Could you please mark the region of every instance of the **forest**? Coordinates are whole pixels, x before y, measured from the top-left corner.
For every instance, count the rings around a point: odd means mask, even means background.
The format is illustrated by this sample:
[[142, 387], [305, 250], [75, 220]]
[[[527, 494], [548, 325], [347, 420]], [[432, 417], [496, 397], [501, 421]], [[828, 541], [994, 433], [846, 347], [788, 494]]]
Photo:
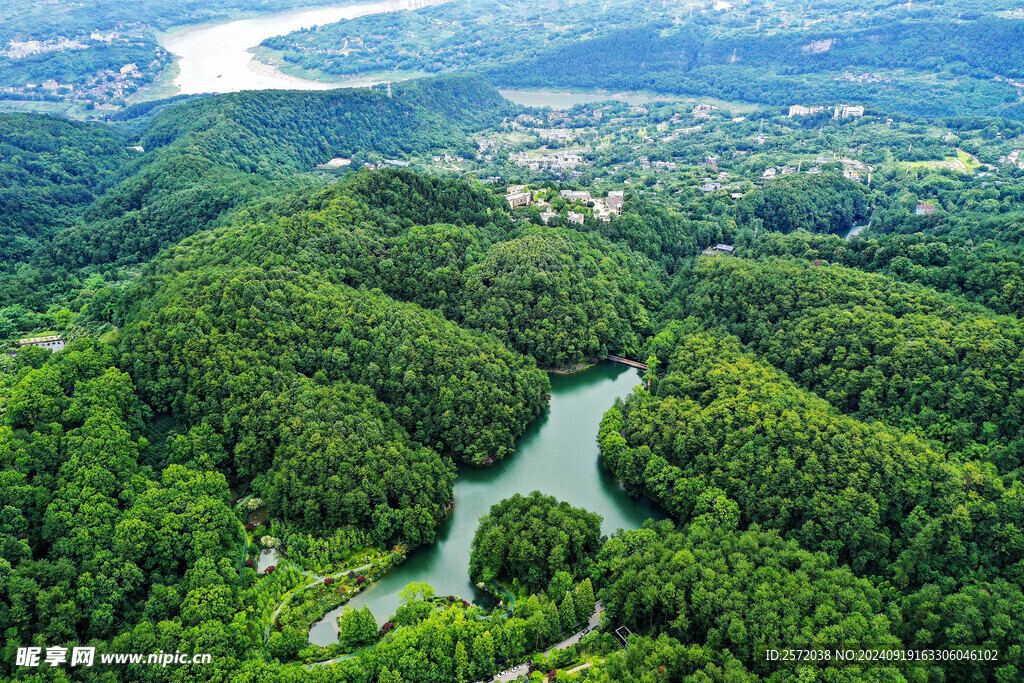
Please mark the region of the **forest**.
[[[399, 154], [404, 150], [461, 144], [468, 130], [498, 116], [505, 102], [492, 87], [475, 77], [454, 77], [393, 88], [393, 99], [377, 91], [347, 91], [335, 94], [291, 92], [238, 94], [188, 100], [154, 108], [137, 108], [116, 128], [96, 124], [36, 123], [40, 130], [17, 126], [24, 118], [0, 116], [11, 130], [4, 145], [18, 145], [17, 173], [5, 174], [5, 189], [31, 188], [32, 204], [21, 206], [0, 224], [5, 239], [19, 245], [20, 259], [5, 263], [0, 279], [0, 307], [17, 304], [43, 314], [56, 300], [67, 304], [81, 296], [85, 278], [96, 273], [116, 282], [121, 268], [133, 268], [151, 259], [161, 249], [199, 231], [221, 223], [235, 209], [293, 193], [311, 183], [295, 174], [340, 153]], [[69, 200], [67, 217], [27, 243], [19, 214], [61, 213], [63, 195], [44, 191], [60, 173], [90, 176], [79, 208]], [[53, 141], [47, 139], [47, 127], [67, 127], [67, 145], [59, 152], [67, 159], [54, 158]], [[117, 146], [122, 131], [136, 129], [142, 153]], [[85, 156], [85, 145], [90, 145], [88, 159], [73, 165], [77, 148]], [[62, 183], [63, 192], [74, 192], [75, 183]]]
[[1024, 349], [1020, 322], [927, 289], [840, 266], [824, 266], [796, 259], [760, 262], [699, 260], [692, 275], [680, 276], [671, 315], [679, 319], [692, 315], [738, 336], [749, 348], [840, 410], [860, 419], [880, 420], [937, 441], [972, 458], [993, 462], [1004, 472], [1017, 471], [1024, 463], [1021, 421], [1024, 416]]
[[[502, 179], [360, 167], [386, 159], [484, 153], [480, 138], [538, 110], [515, 107], [479, 76], [445, 75], [383, 90], [248, 93], [179, 99], [129, 110], [111, 125], [73, 123], [44, 117], [0, 116], [3, 270], [0, 277], [0, 397], [0, 618], [3, 680], [473, 683], [517, 666], [533, 681], [1016, 681], [1024, 674], [1024, 328], [1020, 327], [1020, 177], [991, 159], [1008, 152], [1022, 129], [1007, 119], [794, 121], [769, 108], [705, 119], [711, 142], [678, 136], [647, 161], [688, 165], [697, 183], [722, 171], [736, 187], [703, 191], [650, 179], [608, 147], [591, 155], [634, 170], [621, 216], [544, 223], [538, 208], [511, 210]], [[646, 364], [634, 388], [577, 438], [599, 447], [603, 487], [650, 501], [664, 519], [604, 531], [602, 515], [539, 491], [500, 492], [474, 525], [466, 576], [479, 594], [444, 596], [425, 583], [409, 583], [391, 614], [372, 613], [360, 595], [448, 533], [462, 473], [500, 470], [551, 416], [556, 372], [578, 371], [612, 353]], [[17, 666], [16, 651], [28, 646], [91, 645], [103, 652], [205, 651], [213, 665], [66, 670]], [[770, 662], [765, 650], [791, 647], [999, 652], [996, 661], [879, 661], [873, 665]], [[753, 152], [759, 130], [810, 156], [814, 139], [877, 164], [874, 180], [846, 178], [838, 155], [769, 181], [761, 172], [791, 162], [778, 151]], [[565, 210], [559, 191], [589, 187], [583, 182], [523, 180], [528, 191]], [[919, 165], [965, 148], [981, 157], [967, 173]], [[57, 354], [16, 340], [61, 333], [69, 344]], [[337, 641], [315, 645], [309, 631], [337, 613]], [[335, 175], [315, 166], [340, 155], [353, 167]], [[860, 237], [843, 234], [854, 224], [870, 224]]]

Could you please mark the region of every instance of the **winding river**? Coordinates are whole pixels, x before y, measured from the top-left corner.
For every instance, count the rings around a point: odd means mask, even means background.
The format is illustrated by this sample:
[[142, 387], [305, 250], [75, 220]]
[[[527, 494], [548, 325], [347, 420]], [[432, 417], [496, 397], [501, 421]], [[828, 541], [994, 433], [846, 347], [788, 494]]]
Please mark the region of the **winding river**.
[[[383, 81], [379, 79], [356, 78], [331, 82], [310, 80], [285, 74], [274, 67], [257, 60], [251, 50], [268, 38], [287, 34], [302, 29], [373, 14], [415, 9], [444, 3], [451, 0], [382, 0], [377, 2], [353, 2], [343, 6], [300, 9], [191, 27], [178, 27], [163, 35], [160, 41], [163, 47], [176, 56], [179, 73], [172, 82], [180, 94], [219, 93], [269, 89], [306, 90], [322, 90], [345, 87], [364, 87]], [[634, 104], [644, 104], [657, 100], [681, 100], [681, 96], [632, 93], [601, 93], [567, 90], [502, 90], [501, 94], [510, 101], [528, 106], [562, 108], [570, 108], [576, 104], [613, 100]]]
[[[624, 397], [640, 382], [637, 370], [605, 362], [573, 375], [551, 375], [552, 397], [549, 410], [535, 421], [521, 438], [514, 453], [496, 465], [485, 467], [460, 466], [454, 490], [455, 510], [439, 529], [436, 544], [413, 551], [408, 560], [351, 600], [349, 606], [368, 606], [381, 623], [399, 607], [398, 592], [410, 582], [421, 581], [432, 585], [439, 595], [453, 594], [487, 603], [487, 597], [469, 581], [468, 570], [471, 542], [479, 520], [493, 504], [516, 493], [527, 494], [535, 489], [603, 516], [602, 532], [609, 535], [619, 528], [638, 528], [647, 518], [664, 518], [664, 514], [649, 501], [629, 497], [611, 475], [599, 466], [596, 436], [601, 418], [617, 397]], [[336, 618], [342, 608], [337, 609], [310, 630], [310, 641], [323, 646], [337, 641]]]
[[292, 77], [256, 60], [250, 49], [259, 45], [263, 40], [302, 29], [372, 14], [413, 9], [441, 3], [446, 0], [386, 0], [372, 3], [354, 3], [337, 7], [325, 7], [290, 11], [194, 27], [168, 33], [162, 39], [162, 46], [177, 57], [179, 73], [173, 82], [181, 94], [218, 93], [268, 89], [317, 90], [371, 85], [375, 82], [364, 79], [330, 83]]

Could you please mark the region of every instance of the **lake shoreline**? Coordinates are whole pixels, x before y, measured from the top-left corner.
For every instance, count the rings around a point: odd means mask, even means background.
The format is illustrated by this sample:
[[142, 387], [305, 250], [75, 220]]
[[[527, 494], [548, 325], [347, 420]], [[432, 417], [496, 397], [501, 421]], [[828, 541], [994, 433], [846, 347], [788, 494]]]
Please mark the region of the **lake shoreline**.
[[[614, 401], [629, 394], [642, 380], [638, 370], [613, 363], [599, 361], [572, 375], [551, 373], [551, 401], [548, 409], [532, 421], [516, 442], [515, 452], [487, 467], [460, 462], [454, 487], [455, 508], [438, 528], [434, 544], [417, 547], [402, 564], [394, 567], [348, 603], [354, 608], [369, 607], [380, 624], [399, 607], [398, 593], [410, 582], [419, 581], [430, 584], [439, 595], [457, 595], [471, 602], [489, 603], [491, 596], [471, 582], [468, 573], [471, 544], [481, 517], [496, 503], [515, 494], [528, 495], [534, 489], [602, 516], [602, 534], [611, 535], [618, 529], [638, 529], [648, 519], [666, 519], [666, 512], [647, 498], [629, 496], [618, 480], [601, 465], [597, 434], [601, 420]], [[316, 644], [330, 643], [334, 625], [324, 622], [310, 641]]]

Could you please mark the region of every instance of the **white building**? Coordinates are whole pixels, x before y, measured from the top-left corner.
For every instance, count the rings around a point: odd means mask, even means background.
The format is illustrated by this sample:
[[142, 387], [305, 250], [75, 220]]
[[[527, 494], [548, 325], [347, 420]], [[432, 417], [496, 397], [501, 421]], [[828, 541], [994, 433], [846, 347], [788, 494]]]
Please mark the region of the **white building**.
[[592, 194], [588, 191], [563, 190], [559, 192], [560, 197], [571, 201], [575, 200], [586, 201], [592, 201]]
[[532, 198], [531, 193], [519, 191], [517, 192], [512, 192], [504, 196], [507, 202], [508, 202], [511, 209], [528, 206], [532, 203]]
[[853, 106], [840, 104], [835, 107], [833, 119], [837, 119], [856, 118], [864, 116], [865, 108], [862, 106]]
[[803, 116], [811, 115], [823, 112], [825, 108], [822, 106], [816, 106], [808, 107], [800, 105], [791, 105], [789, 109], [788, 117]]

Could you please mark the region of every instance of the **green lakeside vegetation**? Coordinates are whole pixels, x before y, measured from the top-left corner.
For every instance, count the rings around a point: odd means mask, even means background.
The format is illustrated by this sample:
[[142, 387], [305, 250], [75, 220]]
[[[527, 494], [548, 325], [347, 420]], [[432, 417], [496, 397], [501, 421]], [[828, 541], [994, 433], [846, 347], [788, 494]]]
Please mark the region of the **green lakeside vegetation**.
[[[1020, 124], [1000, 119], [805, 121], [764, 109], [739, 122], [715, 112], [697, 122], [691, 105], [603, 108], [627, 121], [597, 123], [591, 104], [568, 113], [589, 136], [631, 126], [660, 136], [625, 134], [590, 156], [596, 167], [574, 181], [508, 167], [558, 215], [545, 225], [537, 206], [509, 209], [505, 182], [482, 183], [491, 162], [481, 158], [472, 173], [359, 168], [407, 158], [424, 167], [440, 154], [476, 159], [479, 141], [502, 136], [515, 119], [551, 113], [511, 106], [479, 76], [445, 76], [380, 90], [314, 93], [242, 93], [137, 107], [112, 126], [1, 116], [7, 205], [0, 228], [13, 249], [0, 276], [0, 334], [6, 339], [57, 331], [71, 342], [60, 354], [28, 346], [0, 362], [0, 622], [6, 630], [4, 676], [27, 681], [40, 671], [14, 665], [17, 646], [91, 643], [106, 652], [210, 652], [215, 664], [171, 669], [110, 667], [82, 679], [117, 681], [210, 680], [376, 683], [476, 681], [525, 661], [566, 681], [849, 680], [1016, 680], [1024, 670], [1023, 501], [1024, 340], [1019, 317], [1021, 172], [998, 158], [1023, 145]], [[601, 538], [599, 516], [538, 493], [499, 501], [479, 523], [468, 573], [495, 596], [489, 609], [412, 583], [395, 615], [342, 611], [339, 642], [324, 648], [308, 643], [308, 628], [434, 538], [452, 503], [456, 461], [482, 466], [506, 457], [547, 404], [547, 369], [587, 363], [611, 353], [648, 363], [645, 383], [607, 413], [599, 434], [603, 464], [630, 492], [654, 499], [672, 519]], [[767, 662], [766, 647], [998, 649], [996, 662], [888, 662], [871, 667]], [[910, 155], [944, 159], [951, 148], [968, 150], [987, 165], [969, 174], [941, 168], [900, 169]], [[627, 193], [623, 215], [600, 221], [593, 201], [557, 196], [584, 185], [600, 198], [619, 178]], [[572, 646], [542, 654], [586, 626], [601, 602], [601, 627]], [[846, 173], [850, 156], [876, 169], [870, 183]], [[706, 174], [724, 172], [736, 188], [699, 189]], [[315, 169], [335, 156], [354, 160], [345, 171]], [[865, 220], [867, 235], [847, 240], [835, 234]], [[261, 550], [279, 557], [273, 571], [256, 571]], [[676, 122], [704, 130], [665, 141]], [[762, 171], [792, 164], [802, 170], [767, 179]], [[613, 633], [623, 625], [634, 633], [625, 651]], [[763, 122], [774, 143], [751, 142]], [[699, 255], [722, 241], [736, 252]]]

